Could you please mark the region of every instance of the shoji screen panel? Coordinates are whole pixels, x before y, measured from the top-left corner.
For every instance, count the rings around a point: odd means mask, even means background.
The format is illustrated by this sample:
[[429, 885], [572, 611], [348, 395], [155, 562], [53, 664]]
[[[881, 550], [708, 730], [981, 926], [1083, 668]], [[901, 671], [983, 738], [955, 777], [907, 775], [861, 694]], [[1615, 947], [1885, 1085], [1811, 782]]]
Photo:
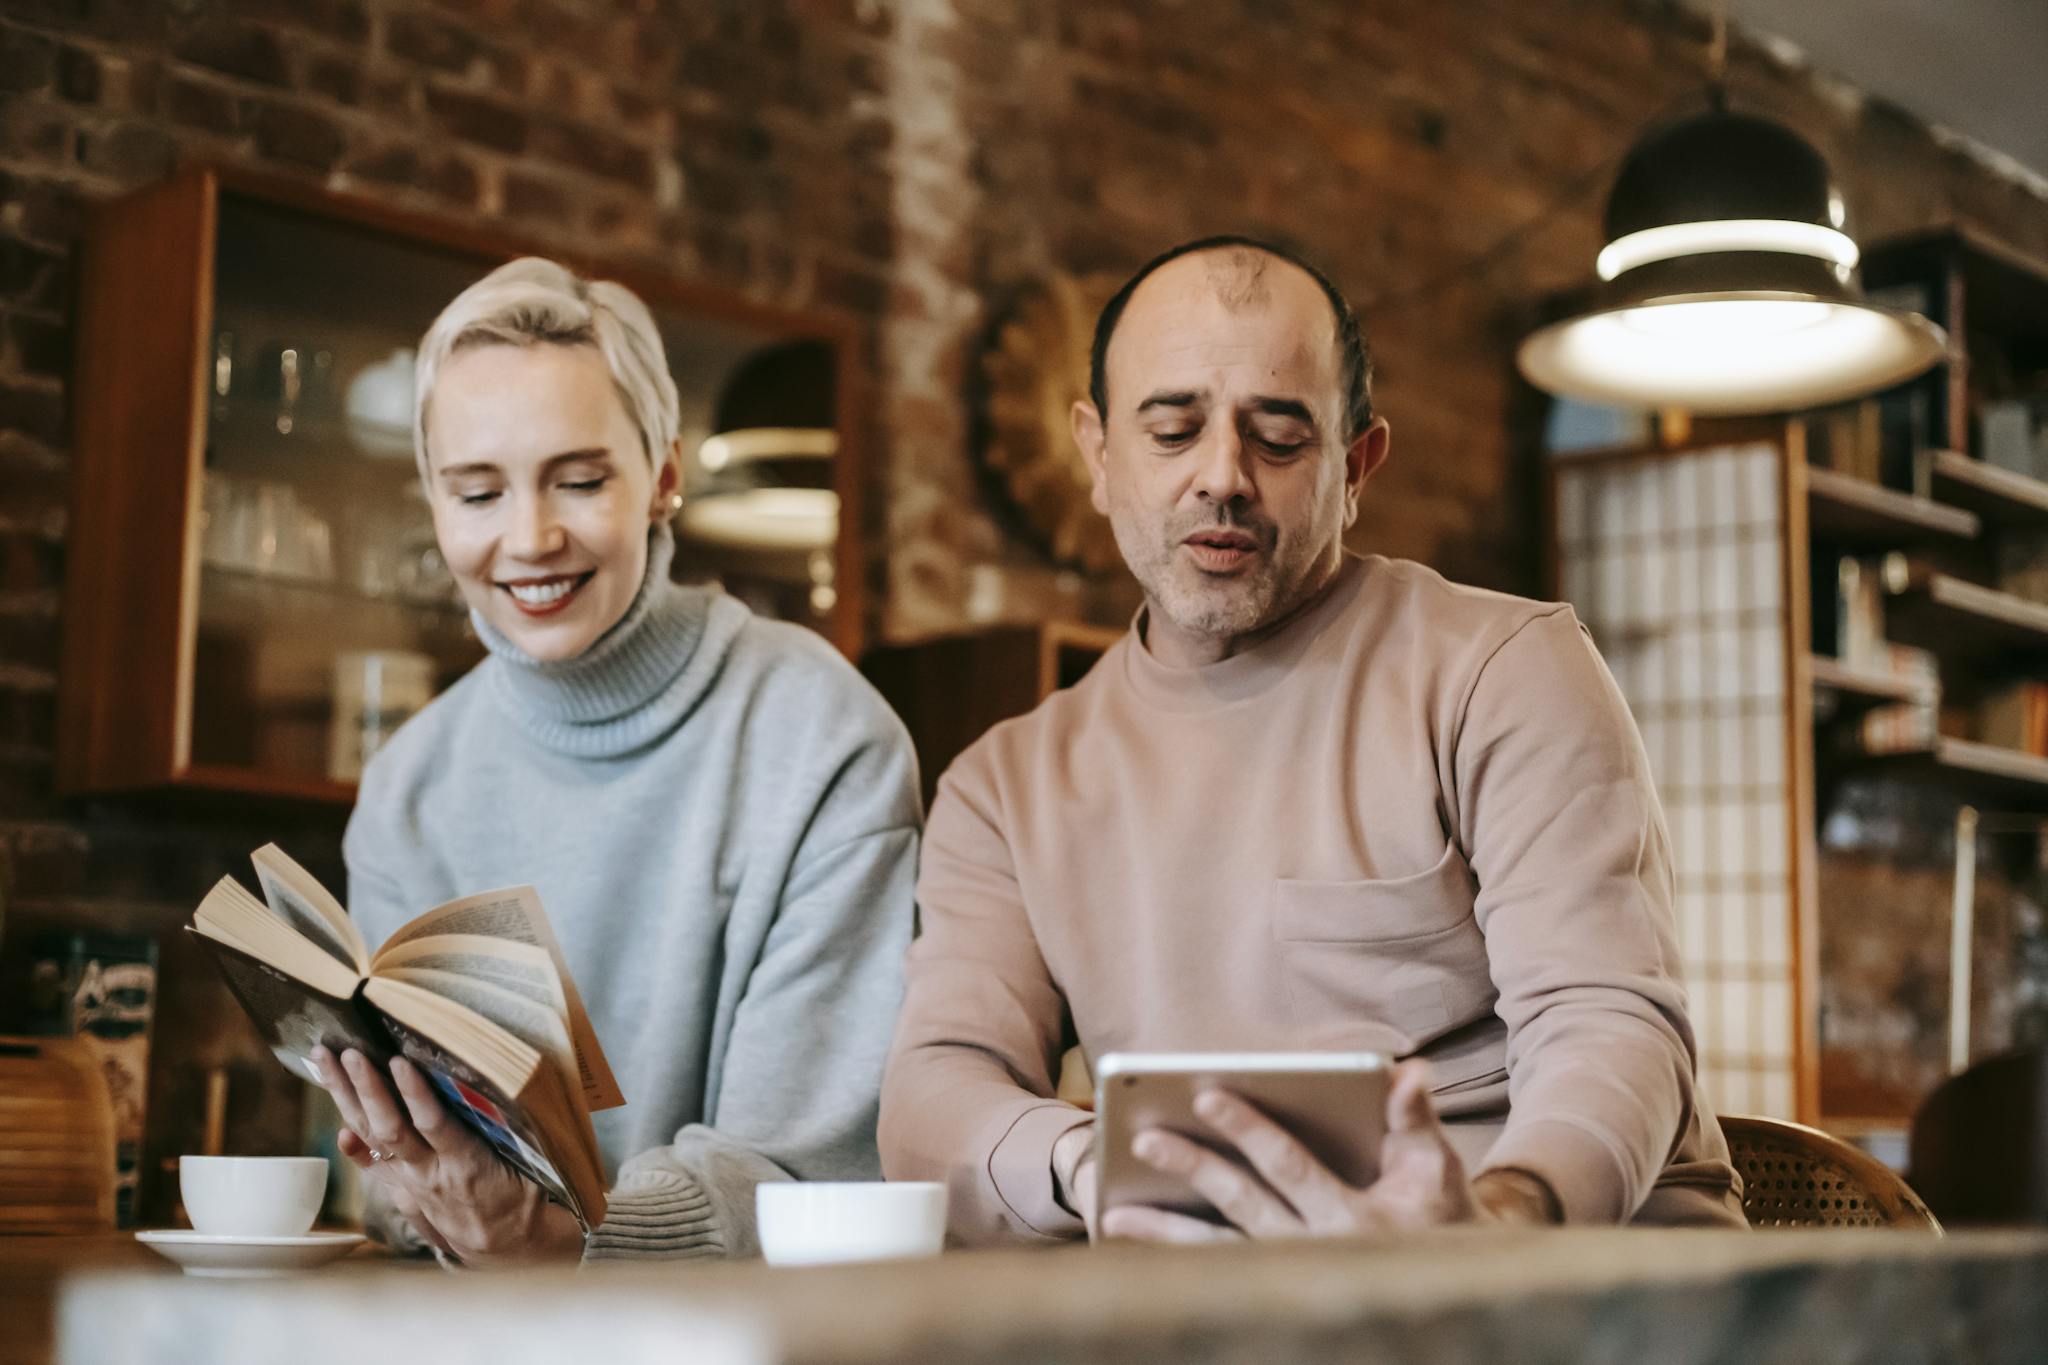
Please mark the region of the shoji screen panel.
[[1786, 540], [1783, 456], [1777, 445], [1761, 444], [1559, 462], [1553, 473], [1558, 588], [1590, 628], [1638, 722], [1670, 827], [1675, 865], [1677, 931], [1698, 1040], [1703, 1089], [1719, 1111], [1797, 1117], [1797, 1018], [1793, 801], [1790, 755], [1790, 633], [1784, 553]]

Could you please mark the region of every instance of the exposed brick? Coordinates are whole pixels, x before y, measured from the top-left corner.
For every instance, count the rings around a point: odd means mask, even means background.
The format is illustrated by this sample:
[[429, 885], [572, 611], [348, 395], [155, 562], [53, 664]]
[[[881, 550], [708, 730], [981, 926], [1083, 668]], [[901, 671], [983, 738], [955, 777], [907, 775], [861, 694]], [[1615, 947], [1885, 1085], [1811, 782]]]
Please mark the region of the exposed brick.
[[75, 140], [74, 126], [60, 106], [43, 103], [40, 99], [19, 98], [0, 106], [0, 153], [19, 160], [38, 162], [55, 167], [69, 160]]
[[397, 9], [386, 15], [385, 49], [393, 55], [420, 65], [447, 72], [466, 73], [484, 49], [482, 43], [470, 32], [454, 24], [411, 9]]
[[514, 171], [507, 173], [502, 184], [504, 212], [510, 217], [561, 222], [567, 221], [570, 213], [568, 197], [563, 189], [554, 183]]
[[234, 134], [242, 129], [242, 100], [214, 84], [178, 75], [166, 77], [160, 92], [160, 103], [164, 117], [176, 125], [219, 134]]
[[587, 126], [554, 120], [536, 120], [533, 130], [532, 149], [535, 155], [552, 160], [565, 167], [613, 180], [644, 191], [653, 187], [652, 155], [643, 146]]
[[454, 155], [428, 156], [412, 146], [397, 144], [376, 149], [348, 158], [340, 168], [344, 174], [355, 178], [414, 190], [466, 207], [475, 207], [481, 195], [481, 178], [473, 166]]
[[865, 314], [882, 312], [887, 304], [889, 292], [886, 279], [871, 271], [846, 267], [832, 262], [820, 262], [815, 269], [814, 288], [819, 301], [839, 310]]
[[289, 84], [289, 69], [282, 45], [271, 30], [250, 24], [225, 20], [213, 20], [202, 24], [174, 46], [174, 54], [181, 59], [212, 70], [260, 83], [281, 86]]
[[68, 261], [61, 253], [0, 235], [0, 298], [28, 308], [53, 310], [65, 302], [68, 285]]
[[369, 16], [361, 0], [240, 0], [241, 7], [251, 14], [284, 25], [319, 34], [346, 44], [358, 45], [366, 42], [370, 34]]
[[67, 420], [62, 390], [55, 385], [0, 378], [0, 429], [12, 429], [54, 446], [63, 444], [66, 438]]
[[78, 139], [78, 160], [86, 169], [129, 183], [138, 184], [165, 177], [177, 162], [177, 145], [169, 135], [154, 126], [142, 124], [127, 124], [105, 131], [81, 132]]
[[255, 134], [258, 150], [266, 157], [321, 171], [333, 169], [347, 147], [347, 137], [334, 119], [314, 108], [280, 101], [268, 101], [254, 106], [249, 110], [248, 123]]
[[42, 91], [51, 87], [56, 65], [56, 45], [46, 38], [11, 27], [0, 27], [0, 95], [15, 95]]
[[17, 313], [6, 317], [6, 354], [19, 372], [61, 379], [68, 371], [70, 360], [70, 341], [68, 329], [60, 323]]
[[527, 115], [516, 107], [498, 100], [429, 86], [425, 94], [427, 108], [439, 126], [456, 137], [500, 151], [517, 152], [524, 148], [528, 140], [529, 126]]
[[62, 520], [66, 507], [69, 480], [67, 471], [61, 467], [42, 466], [0, 459], [0, 522], [16, 527], [29, 528], [54, 524]]
[[455, 206], [473, 207], [480, 201], [482, 190], [482, 178], [472, 164], [456, 155], [445, 155], [431, 160], [423, 169], [420, 187]]
[[63, 568], [62, 549], [56, 542], [29, 531], [0, 531], [0, 591], [17, 594], [53, 590], [61, 584]]
[[303, 69], [302, 82], [306, 91], [346, 105], [357, 105], [363, 101], [364, 83], [361, 68], [352, 60], [328, 56], [316, 56], [308, 59]]
[[[0, 613], [0, 663], [53, 672], [58, 667], [60, 650], [60, 626], [55, 615], [21, 615]], [[19, 693], [0, 688], [0, 705], [13, 716], [0, 718], [0, 745], [48, 741], [54, 718], [54, 697], [47, 693]]]
[[82, 233], [84, 201], [77, 189], [66, 182], [23, 178], [14, 183], [12, 195], [0, 193], [0, 227], [11, 228], [32, 241], [48, 244], [70, 243]]
[[72, 46], [65, 46], [59, 50], [56, 63], [56, 89], [62, 97], [75, 103], [92, 104], [99, 101], [103, 86], [99, 57], [90, 51]]

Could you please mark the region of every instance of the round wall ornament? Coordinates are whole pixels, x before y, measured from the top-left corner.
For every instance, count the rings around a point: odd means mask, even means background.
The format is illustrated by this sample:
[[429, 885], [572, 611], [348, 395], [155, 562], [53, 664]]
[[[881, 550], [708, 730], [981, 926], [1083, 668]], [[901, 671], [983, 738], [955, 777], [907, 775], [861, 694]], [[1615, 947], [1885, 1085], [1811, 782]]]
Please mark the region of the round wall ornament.
[[1059, 563], [1097, 574], [1112, 571], [1122, 564], [1109, 521], [1091, 506], [1092, 477], [1071, 433], [1070, 410], [1075, 401], [1087, 398], [1091, 346], [1096, 317], [1118, 285], [1117, 278], [1101, 274], [1078, 278], [1059, 273], [1021, 289], [981, 361], [987, 414], [982, 457], [1002, 478], [1018, 510]]

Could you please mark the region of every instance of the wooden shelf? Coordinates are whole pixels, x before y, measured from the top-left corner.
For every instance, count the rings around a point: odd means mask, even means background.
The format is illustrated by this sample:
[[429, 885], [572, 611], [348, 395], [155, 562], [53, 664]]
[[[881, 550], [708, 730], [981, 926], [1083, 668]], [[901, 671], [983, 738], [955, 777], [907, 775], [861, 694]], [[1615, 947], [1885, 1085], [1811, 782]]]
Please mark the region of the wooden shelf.
[[1993, 466], [1954, 451], [1933, 451], [1927, 457], [1933, 495], [1940, 502], [1975, 513], [1986, 527], [2048, 529], [2048, 483]]
[[1829, 656], [1811, 655], [1808, 661], [1818, 709], [1824, 703], [1828, 712], [1822, 719], [1832, 719], [1855, 715], [1879, 706], [1929, 700], [1936, 692], [1923, 683], [1854, 669]]
[[187, 767], [178, 783], [181, 788], [216, 793], [260, 796], [321, 805], [352, 806], [357, 794], [356, 785], [313, 776], [240, 766], [211, 764], [195, 764]]
[[1893, 549], [1916, 545], [1952, 543], [1976, 538], [1980, 528], [1979, 518], [1972, 512], [1883, 487], [1855, 477], [1819, 467], [1806, 468], [1810, 532], [1817, 538], [1852, 548]]
[[1976, 798], [2010, 806], [2048, 811], [2048, 758], [1962, 739], [1940, 738], [1929, 748], [1882, 755], [1858, 755], [1848, 760], [1853, 766], [1942, 785]]
[[1973, 671], [1994, 673], [2048, 664], [2048, 606], [1939, 573], [1919, 573], [1905, 590], [1886, 603], [1886, 635], [1893, 640], [1933, 650], [1941, 662], [1944, 685], [1953, 688], [1971, 681], [1960, 674]]

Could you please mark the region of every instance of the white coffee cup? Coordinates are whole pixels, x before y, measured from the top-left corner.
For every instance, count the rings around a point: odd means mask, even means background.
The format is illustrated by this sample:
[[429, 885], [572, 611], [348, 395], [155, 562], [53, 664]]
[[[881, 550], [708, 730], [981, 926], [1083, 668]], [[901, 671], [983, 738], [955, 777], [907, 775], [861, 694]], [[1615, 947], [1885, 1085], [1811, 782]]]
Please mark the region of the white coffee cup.
[[771, 1265], [790, 1266], [934, 1256], [942, 1249], [946, 1229], [947, 1189], [943, 1184], [927, 1182], [777, 1182], [763, 1183], [756, 1188], [757, 1229], [764, 1256]]
[[185, 1209], [196, 1231], [215, 1236], [292, 1237], [307, 1233], [320, 1209], [327, 1185], [328, 1161], [321, 1157], [252, 1157], [182, 1156], [179, 1162], [179, 1185]]

